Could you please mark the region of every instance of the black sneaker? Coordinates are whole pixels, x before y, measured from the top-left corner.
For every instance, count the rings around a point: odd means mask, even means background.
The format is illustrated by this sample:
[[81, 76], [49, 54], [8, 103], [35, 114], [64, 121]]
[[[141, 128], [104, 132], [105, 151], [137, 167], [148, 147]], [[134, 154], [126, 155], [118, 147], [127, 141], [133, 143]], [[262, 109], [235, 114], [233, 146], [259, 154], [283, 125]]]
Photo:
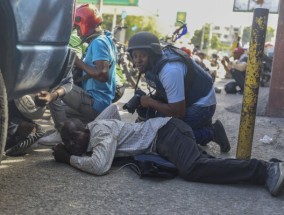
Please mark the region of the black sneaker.
[[276, 158], [272, 158], [268, 161], [273, 162], [283, 162], [283, 161]]
[[267, 178], [265, 184], [271, 195], [276, 196], [279, 192], [284, 184], [284, 163], [282, 162], [278, 162], [274, 163], [271, 163], [268, 168], [267, 171]]
[[229, 152], [231, 148], [224, 128], [221, 122], [222, 121], [216, 120], [214, 124], [213, 125], [214, 138], [213, 141], [217, 143], [220, 147], [221, 152]]
[[220, 88], [216, 87], [214, 87], [215, 93], [220, 94], [222, 90]]
[[28, 148], [32, 145], [39, 139], [44, 136], [45, 132], [45, 130], [41, 128], [42, 127], [36, 124], [36, 132], [34, 133], [29, 134], [28, 137], [25, 138], [21, 140], [13, 146], [9, 148], [5, 151], [5, 154], [8, 156], [21, 156], [25, 155]]

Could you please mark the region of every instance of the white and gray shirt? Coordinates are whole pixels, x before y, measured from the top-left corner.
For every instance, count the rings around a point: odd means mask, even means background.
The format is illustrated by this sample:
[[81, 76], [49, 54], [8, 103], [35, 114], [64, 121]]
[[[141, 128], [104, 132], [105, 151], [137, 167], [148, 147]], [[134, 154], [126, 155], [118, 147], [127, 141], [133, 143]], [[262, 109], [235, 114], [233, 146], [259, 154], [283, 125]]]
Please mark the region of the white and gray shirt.
[[71, 165], [83, 171], [98, 175], [102, 175], [107, 173], [111, 167], [114, 157], [120, 157], [129, 156], [146, 152], [151, 151], [151, 147], [153, 144], [157, 135], [158, 130], [163, 126], [171, 119], [170, 117], [149, 119], [145, 122], [136, 123], [132, 123], [120, 121], [120, 118], [117, 109], [112, 105], [104, 111], [108, 112], [108, 109], [117, 110], [112, 113], [113, 120], [112, 118], [106, 115], [106, 119], [100, 119], [103, 117], [99, 117], [87, 125], [91, 132], [91, 135], [89, 143], [89, 149], [92, 153], [91, 157], [85, 156], [81, 157], [72, 155], [70, 161]]

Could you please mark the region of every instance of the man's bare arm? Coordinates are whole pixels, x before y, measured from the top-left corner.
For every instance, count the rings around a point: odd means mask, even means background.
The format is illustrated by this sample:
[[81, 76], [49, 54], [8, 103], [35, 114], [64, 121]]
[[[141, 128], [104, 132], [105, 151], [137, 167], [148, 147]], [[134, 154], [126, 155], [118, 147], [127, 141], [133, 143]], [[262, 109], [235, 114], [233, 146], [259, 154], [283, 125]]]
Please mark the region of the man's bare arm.
[[109, 62], [105, 60], [101, 60], [97, 61], [94, 62], [94, 67], [90, 66], [86, 64], [80, 59], [77, 57], [75, 61], [75, 66], [85, 71], [89, 77], [91, 77], [99, 81], [103, 82], [107, 82], [109, 79]]
[[179, 118], [183, 118], [185, 115], [185, 102], [184, 100], [179, 102], [166, 104], [159, 101], [155, 100], [148, 96], [142, 96], [141, 99], [141, 105], [144, 107], [149, 107], [154, 109], [168, 116]]
[[115, 153], [117, 145], [117, 141], [113, 136], [108, 133], [102, 132], [97, 132], [99, 133], [93, 141], [97, 143], [95, 145], [93, 148], [92, 155], [90, 156], [76, 156], [72, 155], [70, 159], [70, 164], [74, 167], [86, 172], [96, 175], [102, 175], [106, 174], [109, 170], [111, 166]]

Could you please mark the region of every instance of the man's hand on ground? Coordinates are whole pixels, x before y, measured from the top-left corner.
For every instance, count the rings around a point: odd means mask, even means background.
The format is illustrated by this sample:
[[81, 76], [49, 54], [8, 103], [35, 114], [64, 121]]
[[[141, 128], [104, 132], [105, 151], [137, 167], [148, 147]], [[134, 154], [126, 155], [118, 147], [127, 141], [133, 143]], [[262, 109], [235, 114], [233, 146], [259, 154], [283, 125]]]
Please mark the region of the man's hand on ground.
[[70, 159], [71, 155], [70, 154], [66, 149], [64, 145], [60, 143], [61, 144], [58, 144], [54, 147], [52, 148], [53, 150], [52, 156], [53, 155], [55, 160], [58, 162], [69, 164], [70, 164]]

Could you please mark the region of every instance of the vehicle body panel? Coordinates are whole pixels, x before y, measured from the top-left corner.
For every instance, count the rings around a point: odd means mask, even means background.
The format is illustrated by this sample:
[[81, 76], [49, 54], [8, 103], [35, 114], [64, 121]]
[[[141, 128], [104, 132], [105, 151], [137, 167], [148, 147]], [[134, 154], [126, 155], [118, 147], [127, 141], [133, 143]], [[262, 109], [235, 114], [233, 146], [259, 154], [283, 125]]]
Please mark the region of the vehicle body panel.
[[72, 29], [75, 0], [0, 0], [0, 32], [0, 40], [3, 44], [0, 44], [0, 66], [4, 78], [9, 99], [17, 98], [25, 94], [32, 93], [42, 89], [49, 89], [59, 83], [65, 72], [65, 68], [68, 63], [69, 50], [68, 45]]

